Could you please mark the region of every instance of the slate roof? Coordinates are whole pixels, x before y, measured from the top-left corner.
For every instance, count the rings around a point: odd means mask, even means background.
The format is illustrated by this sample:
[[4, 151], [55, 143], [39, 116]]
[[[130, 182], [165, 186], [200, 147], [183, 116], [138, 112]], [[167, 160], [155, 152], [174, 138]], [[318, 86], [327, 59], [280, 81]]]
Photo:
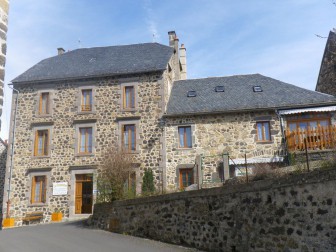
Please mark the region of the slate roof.
[[101, 76], [107, 76], [147, 72], [157, 71], [165, 69], [172, 54], [174, 49], [171, 47], [155, 43], [140, 44], [116, 46], [88, 48], [78, 49], [59, 55], [49, 58], [43, 60], [17, 77], [11, 82], [15, 83], [53, 80], [74, 79]]
[[[258, 74], [242, 75], [224, 77], [218, 77], [199, 79], [183, 80], [174, 82], [167, 108], [167, 115], [175, 115], [196, 114], [239, 111], [263, 109], [271, 109], [303, 107], [315, 106], [327, 104], [336, 104], [336, 98], [330, 95], [308, 90], [286, 83]], [[225, 92], [215, 92], [215, 86], [224, 85]], [[253, 92], [253, 86], [260, 85], [264, 92]], [[187, 92], [191, 90], [196, 91], [197, 97], [187, 97]]]

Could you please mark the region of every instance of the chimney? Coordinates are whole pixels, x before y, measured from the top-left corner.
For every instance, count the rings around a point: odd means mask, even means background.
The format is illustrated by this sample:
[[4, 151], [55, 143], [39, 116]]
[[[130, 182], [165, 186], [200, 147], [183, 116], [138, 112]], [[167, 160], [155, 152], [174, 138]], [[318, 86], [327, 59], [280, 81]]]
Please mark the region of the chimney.
[[179, 49], [180, 59], [181, 66], [180, 79], [183, 80], [187, 79], [187, 70], [186, 53], [186, 47], [185, 49], [184, 44], [181, 44], [181, 48]]
[[169, 46], [173, 47], [175, 49], [174, 53], [177, 53], [178, 49], [178, 44], [179, 40], [176, 35], [175, 31], [170, 31], [168, 32], [169, 38]]
[[58, 54], [59, 55], [61, 55], [65, 53], [65, 50], [62, 48], [57, 48]]

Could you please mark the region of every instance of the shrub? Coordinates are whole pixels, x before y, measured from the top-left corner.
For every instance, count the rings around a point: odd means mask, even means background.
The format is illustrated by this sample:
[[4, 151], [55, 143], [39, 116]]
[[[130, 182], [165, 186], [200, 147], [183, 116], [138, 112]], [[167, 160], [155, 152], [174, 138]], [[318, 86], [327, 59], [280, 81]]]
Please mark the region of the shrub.
[[154, 193], [155, 191], [154, 180], [153, 171], [150, 169], [146, 169], [144, 173], [142, 187], [142, 194], [145, 195], [150, 195]]

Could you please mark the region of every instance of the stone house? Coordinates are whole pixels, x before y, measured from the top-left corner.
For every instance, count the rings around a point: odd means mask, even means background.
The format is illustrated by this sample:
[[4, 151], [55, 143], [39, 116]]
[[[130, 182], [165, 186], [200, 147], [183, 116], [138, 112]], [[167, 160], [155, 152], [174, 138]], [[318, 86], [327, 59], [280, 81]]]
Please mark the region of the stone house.
[[[66, 218], [71, 218], [90, 214], [95, 200], [97, 167], [102, 163], [105, 154], [111, 146], [117, 144], [127, 149], [136, 161], [135, 173], [130, 175], [129, 184], [136, 185], [136, 191], [140, 192], [143, 172], [145, 168], [153, 168], [156, 185], [162, 184], [162, 128], [160, 122], [168, 100], [168, 93], [174, 80], [186, 78], [185, 61], [185, 47], [178, 48], [179, 42], [174, 31], [169, 33], [169, 46], [154, 43], [78, 49], [67, 53], [60, 47], [57, 56], [43, 60], [13, 80], [12, 85], [19, 92], [14, 92], [13, 100], [10, 143], [13, 144], [14, 111], [17, 111], [16, 121], [13, 164], [8, 158], [6, 175], [9, 179], [9, 170], [12, 169], [11, 186], [11, 199], [10, 215], [16, 218], [16, 225], [22, 225], [22, 218], [26, 213], [40, 211], [44, 212], [44, 221], [50, 221], [51, 212], [61, 210]], [[6, 213], [7, 194], [5, 195], [3, 207]], [[4, 188], [8, 188], [7, 180]]]
[[[60, 47], [57, 56], [43, 60], [13, 80], [13, 87], [19, 92], [14, 92], [10, 133], [15, 132], [15, 142], [10, 135], [10, 147], [14, 144], [13, 164], [8, 157], [5, 190], [11, 185], [10, 198], [10, 215], [16, 218], [16, 225], [22, 225], [22, 218], [28, 213], [40, 211], [44, 212], [44, 221], [48, 222], [53, 211], [61, 210], [65, 218], [72, 218], [86, 216], [91, 213], [97, 190], [97, 175], [105, 153], [114, 144], [126, 148], [135, 159], [135, 173], [131, 174], [127, 184], [135, 186], [139, 194], [144, 169], [151, 168], [155, 175], [156, 187], [171, 191], [178, 190], [195, 183], [201, 186], [230, 176], [227, 169], [218, 169], [220, 160], [239, 163], [246, 153], [249, 163], [265, 163], [283, 161], [280, 152], [283, 148], [285, 128], [293, 130], [306, 127], [329, 126], [334, 123], [336, 99], [332, 96], [299, 88], [258, 74], [226, 77], [186, 80], [186, 50], [182, 44], [180, 48], [175, 32], [169, 32], [169, 46], [154, 43], [78, 49], [67, 53]], [[5, 213], [8, 197], [5, 193], [3, 207]], [[16, 110], [16, 126], [14, 131], [14, 114]], [[211, 157], [202, 161], [202, 155]]]
[[[298, 138], [297, 133], [310, 139], [305, 130], [329, 128], [336, 124], [336, 98], [330, 95], [316, 92], [297, 87], [259, 74], [244, 75], [175, 81], [172, 90], [164, 118], [166, 122], [165, 132], [166, 172], [166, 183], [168, 188], [182, 188], [194, 183], [204, 185], [218, 181], [222, 181], [235, 175], [239, 170], [230, 170], [229, 166], [235, 164], [235, 167], [245, 163], [245, 153], [249, 168], [253, 169], [254, 164], [282, 162], [291, 137], [296, 137], [295, 145], [291, 146], [296, 150], [301, 147], [303, 138]], [[314, 145], [308, 146], [314, 149], [320, 149], [318, 145], [321, 141], [317, 132], [313, 132]], [[198, 163], [194, 158], [201, 155], [201, 159]], [[225, 162], [225, 153], [230, 156]], [[228, 167], [223, 169], [226, 161]], [[325, 144], [323, 148], [329, 148]]]

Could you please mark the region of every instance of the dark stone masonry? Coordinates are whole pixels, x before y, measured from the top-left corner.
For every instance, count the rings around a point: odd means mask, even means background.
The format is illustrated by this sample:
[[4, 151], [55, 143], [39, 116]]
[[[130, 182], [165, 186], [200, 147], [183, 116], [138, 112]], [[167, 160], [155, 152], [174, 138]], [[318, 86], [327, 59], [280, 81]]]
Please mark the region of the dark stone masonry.
[[335, 196], [336, 186], [336, 169], [290, 175], [280, 178], [253, 182], [248, 184], [228, 185], [218, 188], [205, 189], [197, 191], [184, 192], [132, 200], [118, 201], [112, 204], [104, 203], [95, 205], [92, 221], [94, 226], [102, 229], [193, 247], [208, 251], [335, 251], [336, 241], [336, 200]]

